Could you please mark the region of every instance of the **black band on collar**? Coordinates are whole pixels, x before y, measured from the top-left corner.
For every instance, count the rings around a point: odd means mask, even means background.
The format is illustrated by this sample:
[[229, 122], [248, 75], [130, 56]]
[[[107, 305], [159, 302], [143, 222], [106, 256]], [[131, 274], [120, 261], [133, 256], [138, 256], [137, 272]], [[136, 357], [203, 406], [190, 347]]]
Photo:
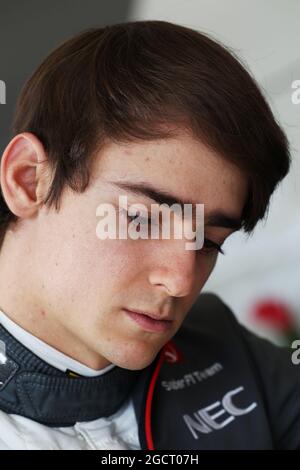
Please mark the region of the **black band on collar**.
[[8, 413], [18, 414], [49, 426], [70, 426], [81, 421], [89, 421], [104, 417], [108, 417], [116, 412], [129, 396], [132, 388], [141, 371], [124, 369], [116, 366], [102, 375], [95, 377], [72, 377], [46, 363], [15, 339], [4, 327], [0, 324], [0, 338], [5, 344], [7, 360], [5, 363], [0, 363], [0, 409]]

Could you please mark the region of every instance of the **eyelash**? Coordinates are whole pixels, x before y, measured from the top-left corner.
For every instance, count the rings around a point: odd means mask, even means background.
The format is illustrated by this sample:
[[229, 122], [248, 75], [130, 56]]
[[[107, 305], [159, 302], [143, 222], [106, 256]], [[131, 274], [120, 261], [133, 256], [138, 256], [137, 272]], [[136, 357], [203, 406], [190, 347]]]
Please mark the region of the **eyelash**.
[[[132, 222], [136, 221], [134, 220], [140, 215], [129, 215], [128, 211], [127, 214], [127, 216], [130, 221]], [[142, 223], [146, 221], [147, 221], [147, 224], [151, 223], [151, 218], [144, 217], [140, 217], [140, 221], [139, 222], [141, 221]]]
[[[206, 251], [206, 253], [211, 253], [216, 251], [221, 254], [224, 255], [225, 255], [225, 253], [221, 246], [221, 245], [218, 244], [210, 240], [206, 239], [204, 239], [204, 244], [207, 243], [209, 244], [211, 249], [210, 251]], [[200, 251], [202, 251], [201, 249]]]
[[[218, 244], [210, 240], [205, 238], [203, 247], [200, 251], [208, 254], [212, 253], [217, 252], [223, 255], [225, 255], [225, 253], [221, 246], [221, 245]], [[135, 215], [129, 215], [128, 211], [127, 213], [127, 216], [130, 221], [133, 222], [139, 216]], [[141, 218], [142, 223], [147, 220], [148, 225], [150, 222], [151, 224], [151, 218]], [[207, 250], [203, 250], [205, 244], [207, 244], [209, 245]]]

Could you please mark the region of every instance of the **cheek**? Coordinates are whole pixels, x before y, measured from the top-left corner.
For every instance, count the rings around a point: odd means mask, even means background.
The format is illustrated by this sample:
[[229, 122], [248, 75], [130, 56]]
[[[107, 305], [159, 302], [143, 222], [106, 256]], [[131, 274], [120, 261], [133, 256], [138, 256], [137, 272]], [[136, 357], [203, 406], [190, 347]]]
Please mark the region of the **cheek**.
[[70, 258], [66, 263], [70, 270], [75, 290], [76, 286], [85, 286], [86, 292], [92, 297], [99, 297], [111, 295], [124, 287], [128, 283], [130, 276], [134, 276], [138, 265], [134, 262], [135, 257], [130, 253], [127, 240], [99, 240], [96, 236], [85, 240], [84, 244], [75, 244], [68, 248], [72, 251], [71, 258], [76, 260], [76, 266], [72, 265], [72, 260], [69, 264]]

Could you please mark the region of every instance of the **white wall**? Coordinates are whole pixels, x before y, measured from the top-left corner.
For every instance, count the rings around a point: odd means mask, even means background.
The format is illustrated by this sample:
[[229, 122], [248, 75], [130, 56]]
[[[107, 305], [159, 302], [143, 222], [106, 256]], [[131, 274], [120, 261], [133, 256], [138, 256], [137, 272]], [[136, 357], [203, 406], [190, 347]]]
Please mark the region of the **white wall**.
[[[251, 70], [270, 103], [277, 118], [284, 128], [291, 143], [293, 161], [292, 170], [273, 196], [267, 221], [259, 224], [253, 236], [249, 239], [242, 233], [235, 234], [225, 243], [224, 248], [227, 253], [224, 257], [220, 256], [215, 269], [203, 290], [216, 292], [232, 307], [243, 323], [254, 329], [258, 327], [252, 323], [250, 312], [255, 301], [266, 296], [276, 296], [288, 302], [300, 318], [300, 153], [300, 105], [293, 104], [291, 100], [292, 89], [291, 84], [293, 80], [300, 79], [300, 2], [296, 0], [247, 0], [136, 0], [131, 11], [131, 20], [159, 19], [177, 23], [206, 32], [231, 47]], [[268, 330], [259, 327], [259, 332], [268, 336], [272, 336]]]

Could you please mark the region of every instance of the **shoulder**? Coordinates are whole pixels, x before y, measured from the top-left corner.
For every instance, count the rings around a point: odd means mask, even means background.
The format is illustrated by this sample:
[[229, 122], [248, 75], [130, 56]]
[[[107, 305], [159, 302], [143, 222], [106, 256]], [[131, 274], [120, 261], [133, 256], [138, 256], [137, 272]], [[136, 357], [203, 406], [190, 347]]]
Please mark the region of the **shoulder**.
[[239, 322], [231, 308], [218, 296], [212, 293], [206, 293], [200, 295], [188, 313], [183, 324], [182, 334], [189, 338], [192, 341], [195, 337], [195, 343], [201, 347], [199, 340], [200, 336], [203, 340], [207, 339], [212, 347], [218, 348], [220, 352], [231, 351], [234, 357], [238, 349], [242, 354], [239, 359], [246, 357], [249, 367], [256, 370], [260, 375], [264, 375], [265, 370], [274, 374], [276, 369], [278, 371], [282, 370], [288, 376], [292, 377], [299, 382], [300, 378], [300, 367], [295, 366], [292, 361], [292, 357], [293, 349], [286, 347], [280, 347], [252, 332]]
[[219, 344], [223, 342], [223, 346], [226, 347], [226, 345], [234, 340], [240, 341], [242, 332], [241, 333], [240, 325], [230, 307], [217, 295], [213, 293], [208, 292], [206, 293], [200, 294], [187, 314], [183, 323], [180, 334], [188, 334], [190, 338], [209, 337], [211, 341], [215, 340]]
[[233, 311], [216, 295], [212, 293], [206, 293], [200, 295], [189, 312], [184, 322], [179, 342], [188, 350], [199, 356], [213, 357], [224, 365], [224, 373], [237, 377], [244, 377], [244, 381], [251, 379], [261, 398], [277, 448], [293, 449], [300, 448], [300, 366], [295, 365], [292, 360], [293, 349], [286, 347], [280, 347], [252, 332], [239, 323]]

